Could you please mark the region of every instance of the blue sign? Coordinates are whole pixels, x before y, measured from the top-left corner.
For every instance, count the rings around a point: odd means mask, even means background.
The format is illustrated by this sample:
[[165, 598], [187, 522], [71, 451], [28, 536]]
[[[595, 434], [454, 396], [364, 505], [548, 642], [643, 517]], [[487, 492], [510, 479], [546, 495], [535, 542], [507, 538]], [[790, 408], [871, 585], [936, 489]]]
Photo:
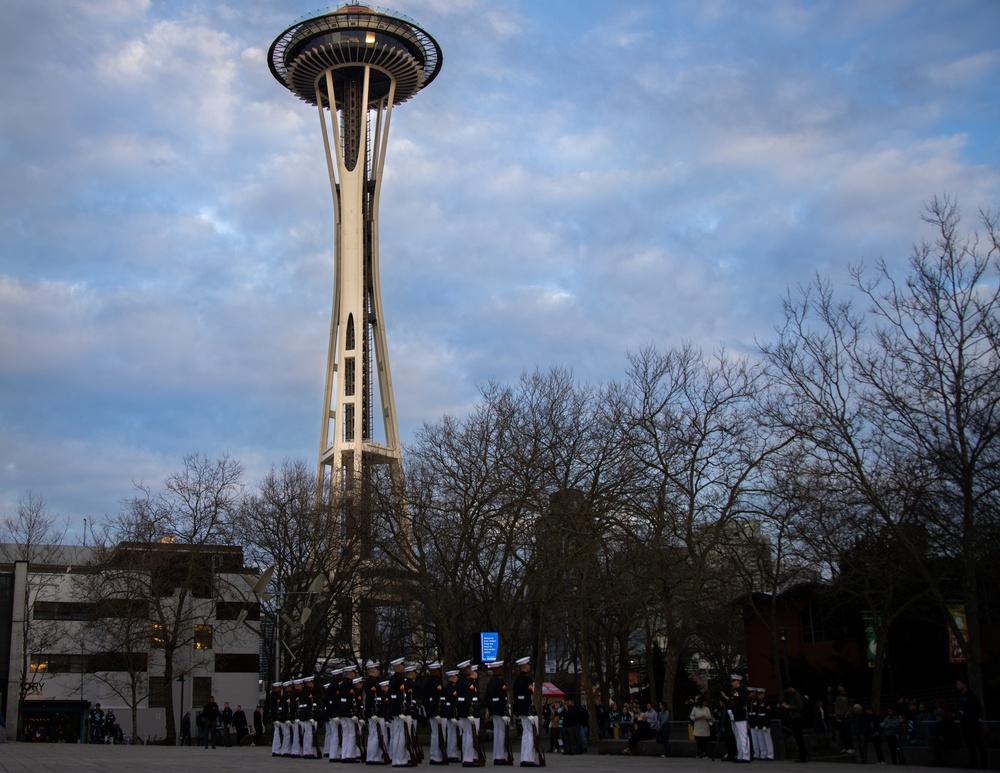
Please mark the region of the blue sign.
[[499, 648], [499, 634], [496, 632], [481, 632], [480, 636], [481, 654], [481, 661], [485, 663], [493, 662], [497, 660]]

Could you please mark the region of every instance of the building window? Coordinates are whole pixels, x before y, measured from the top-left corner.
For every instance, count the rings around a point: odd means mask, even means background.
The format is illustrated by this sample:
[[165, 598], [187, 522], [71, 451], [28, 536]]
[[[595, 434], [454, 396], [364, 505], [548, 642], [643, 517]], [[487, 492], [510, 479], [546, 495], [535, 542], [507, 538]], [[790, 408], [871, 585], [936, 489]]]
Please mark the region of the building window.
[[161, 649], [165, 646], [166, 640], [169, 636], [170, 630], [158, 623], [151, 623], [151, 645], [153, 649]]
[[215, 673], [259, 673], [260, 659], [258, 654], [217, 653], [215, 657]]
[[166, 692], [169, 686], [165, 677], [161, 676], [149, 676], [149, 687], [148, 708], [166, 708]]
[[80, 654], [31, 654], [29, 664], [29, 670], [33, 673], [87, 673], [87, 656]]
[[93, 653], [88, 656], [87, 673], [103, 672], [116, 672], [135, 673], [146, 672], [148, 663], [148, 654], [144, 652], [104, 652], [100, 653]]
[[193, 636], [194, 648], [197, 650], [208, 650], [212, 649], [213, 626], [209, 625], [195, 625], [193, 629]]
[[221, 621], [232, 621], [238, 619], [240, 613], [246, 610], [247, 613], [244, 619], [248, 621], [260, 621], [260, 607], [259, 603], [219, 601], [216, 607], [216, 618]]
[[345, 345], [347, 350], [355, 350], [355, 333], [353, 316], [352, 314], [348, 316]]
[[211, 677], [196, 677], [192, 679], [193, 683], [191, 700], [193, 706], [202, 706], [208, 702], [209, 698], [212, 694], [212, 681]]
[[32, 611], [33, 620], [76, 620], [80, 621], [89, 619], [92, 604], [83, 602], [70, 602], [36, 601], [33, 606]]

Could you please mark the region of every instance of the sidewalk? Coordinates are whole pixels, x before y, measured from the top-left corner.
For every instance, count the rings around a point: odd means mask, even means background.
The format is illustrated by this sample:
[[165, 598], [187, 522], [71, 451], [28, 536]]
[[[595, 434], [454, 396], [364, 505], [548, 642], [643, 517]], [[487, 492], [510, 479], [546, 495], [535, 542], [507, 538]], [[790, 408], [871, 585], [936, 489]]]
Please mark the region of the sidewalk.
[[[289, 771], [372, 770], [373, 766], [338, 766], [331, 769], [329, 761], [280, 758], [272, 758], [268, 747], [239, 747], [207, 749], [195, 747], [119, 746], [18, 743], [0, 744], [0, 773], [126, 773], [179, 772], [192, 769], [209, 770], [213, 773], [268, 773]], [[556, 754], [547, 755], [548, 769], [564, 771], [592, 771], [596, 773], [659, 771], [669, 770], [673, 773], [729, 773], [732, 764], [689, 758], [626, 757], [589, 753], [584, 755], [567, 756]], [[800, 763], [775, 761], [751, 763], [751, 773], [849, 773], [842, 763]], [[916, 766], [884, 766], [885, 773], [913, 773], [927, 770]], [[453, 764], [433, 769], [461, 770], [462, 766]], [[491, 760], [487, 759], [487, 767], [494, 769]], [[420, 768], [428, 768], [426, 761]]]

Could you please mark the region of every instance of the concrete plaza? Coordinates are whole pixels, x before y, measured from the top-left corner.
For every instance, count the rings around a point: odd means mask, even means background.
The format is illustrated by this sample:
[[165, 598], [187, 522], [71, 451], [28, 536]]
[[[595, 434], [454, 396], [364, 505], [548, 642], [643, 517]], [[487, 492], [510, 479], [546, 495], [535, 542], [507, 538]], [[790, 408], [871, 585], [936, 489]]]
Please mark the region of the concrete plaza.
[[[0, 746], [0, 770], [4, 773], [132, 773], [207, 771], [211, 773], [271, 773], [275, 771], [301, 773], [308, 770], [332, 770], [328, 761], [272, 758], [268, 747], [239, 747], [208, 749], [193, 747], [75, 745], [61, 744], [9, 743]], [[547, 756], [547, 768], [564, 771], [591, 771], [595, 773], [666, 770], [676, 773], [722, 773], [731, 769], [729, 763], [683, 757], [669, 758], [601, 755], [593, 753], [570, 756], [551, 754]], [[751, 763], [752, 770], [758, 773], [845, 773], [845, 763], [813, 762], [805, 764], [781, 761]], [[927, 769], [916, 766], [898, 766], [892, 768], [893, 773], [905, 773]], [[354, 770], [371, 770], [370, 766], [349, 766]], [[453, 764], [447, 768], [458, 769], [462, 766]], [[487, 766], [494, 769], [488, 758]], [[337, 771], [346, 767], [338, 764]]]

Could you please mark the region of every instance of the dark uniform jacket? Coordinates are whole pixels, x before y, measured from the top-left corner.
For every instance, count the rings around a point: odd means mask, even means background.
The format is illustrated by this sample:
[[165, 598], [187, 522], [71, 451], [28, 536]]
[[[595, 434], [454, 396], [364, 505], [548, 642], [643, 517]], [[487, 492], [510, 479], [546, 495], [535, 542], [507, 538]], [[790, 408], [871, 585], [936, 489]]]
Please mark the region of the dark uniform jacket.
[[442, 696], [442, 680], [440, 676], [428, 676], [424, 683], [423, 706], [427, 718], [437, 717], [439, 715]]
[[386, 712], [385, 717], [392, 718], [400, 716], [403, 712], [403, 707], [406, 695], [405, 676], [400, 673], [393, 673], [389, 679]]
[[486, 690], [487, 707], [491, 716], [505, 716], [507, 713], [507, 702], [508, 698], [506, 681], [500, 676], [492, 676], [489, 681]]
[[440, 717], [447, 719], [452, 719], [457, 718], [457, 708], [458, 704], [457, 699], [457, 683], [449, 681], [442, 686], [441, 707]]
[[527, 673], [519, 673], [515, 678], [513, 684], [513, 696], [512, 709], [515, 716], [530, 716], [535, 714], [534, 705], [532, 699], [533, 679], [531, 675]]

